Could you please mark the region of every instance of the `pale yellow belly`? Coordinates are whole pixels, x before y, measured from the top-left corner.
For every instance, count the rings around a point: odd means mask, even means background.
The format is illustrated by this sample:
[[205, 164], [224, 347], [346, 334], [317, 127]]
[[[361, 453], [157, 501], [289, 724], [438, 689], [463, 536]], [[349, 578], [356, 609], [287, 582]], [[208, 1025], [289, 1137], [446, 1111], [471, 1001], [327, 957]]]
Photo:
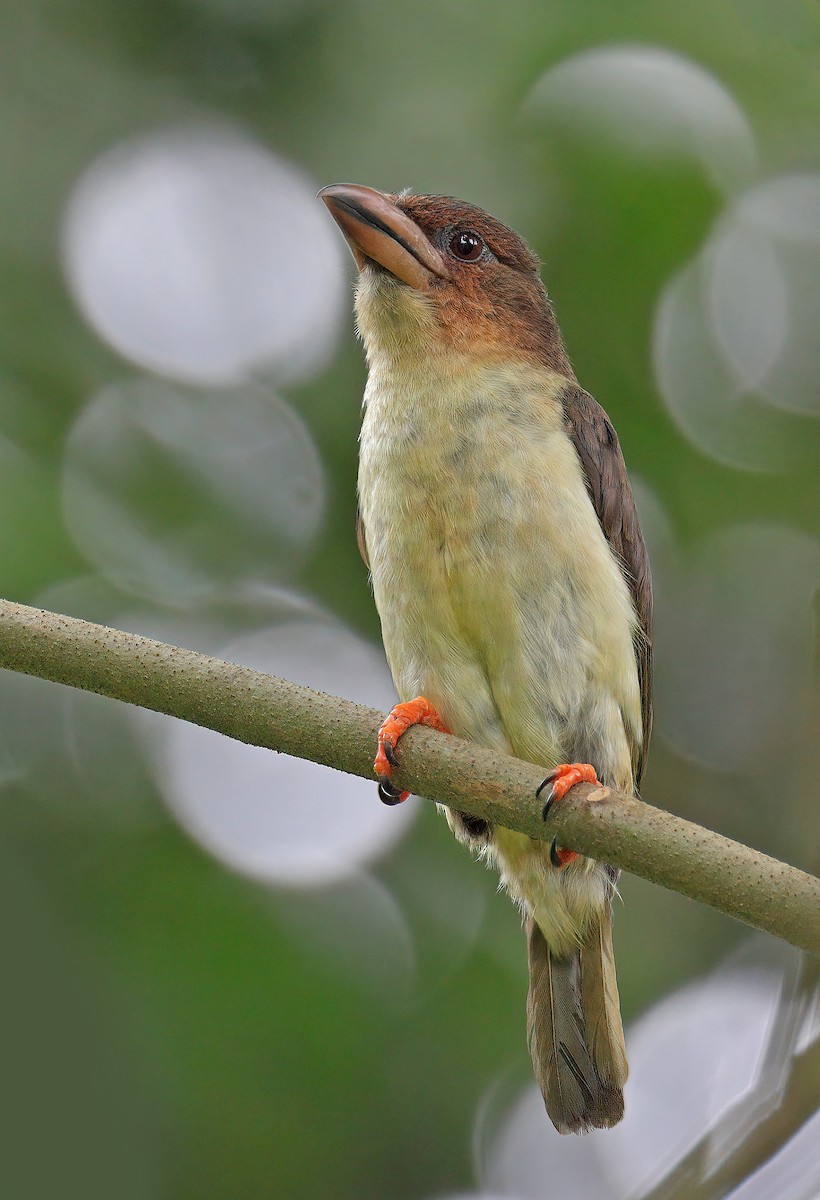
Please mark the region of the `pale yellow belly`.
[[426, 694], [452, 732], [550, 767], [563, 760], [593, 761], [600, 773], [620, 788], [631, 788], [631, 760], [623, 715], [639, 726], [637, 671], [632, 643], [634, 616], [627, 587], [604, 539], [580, 479], [575, 490], [558, 482], [573, 448], [563, 433], [556, 433], [553, 447], [520, 448], [492, 466], [480, 454], [456, 476], [433, 450], [422, 471], [403, 461], [369, 463], [364, 444], [360, 490], [374, 590], [388, 659], [401, 698]]
[[[500, 423], [493, 412], [469, 426], [422, 412], [414, 423], [406, 417], [399, 431], [386, 420], [377, 396], [363, 423], [359, 485], [374, 590], [387, 656], [400, 698], [426, 695], [452, 733], [550, 768], [562, 761], [592, 761], [601, 779], [627, 791], [632, 789], [631, 752], [624, 720], [631, 722], [631, 737], [640, 736], [640, 702], [632, 637], [636, 619], [628, 589], [604, 538], [587, 494], [576, 454], [560, 424], [539, 430]], [[559, 874], [550, 866], [545, 846], [506, 830], [496, 830], [492, 852], [510, 893], [535, 914], [551, 944], [568, 947], [591, 911], [604, 903], [609, 890], [604, 874], [585, 861]]]

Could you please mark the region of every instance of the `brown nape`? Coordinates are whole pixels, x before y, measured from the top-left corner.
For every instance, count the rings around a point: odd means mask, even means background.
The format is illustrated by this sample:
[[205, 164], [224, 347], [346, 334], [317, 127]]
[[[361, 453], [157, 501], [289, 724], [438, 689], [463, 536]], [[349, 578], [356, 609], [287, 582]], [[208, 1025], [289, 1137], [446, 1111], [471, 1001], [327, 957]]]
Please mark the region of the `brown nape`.
[[437, 282], [434, 292], [443, 335], [457, 348], [509, 362], [512, 353], [531, 365], [541, 366], [575, 380], [551, 304], [539, 274], [539, 259], [516, 233], [478, 207], [452, 197], [404, 194], [392, 197], [445, 255], [449, 235], [457, 229], [467, 229], [479, 234], [491, 252], [491, 260], [467, 264], [448, 257], [452, 280]]

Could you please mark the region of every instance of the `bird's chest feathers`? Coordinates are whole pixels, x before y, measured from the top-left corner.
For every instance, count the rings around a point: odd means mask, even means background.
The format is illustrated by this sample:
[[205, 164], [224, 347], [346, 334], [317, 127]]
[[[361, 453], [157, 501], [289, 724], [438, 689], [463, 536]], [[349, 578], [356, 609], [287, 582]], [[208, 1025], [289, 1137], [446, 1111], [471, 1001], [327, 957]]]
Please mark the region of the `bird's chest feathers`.
[[621, 707], [640, 712], [632, 637], [635, 626], [634, 609], [625, 581], [607, 543], [587, 493], [581, 466], [564, 424], [560, 400], [561, 378], [542, 372], [497, 368], [446, 371], [434, 360], [404, 374], [370, 367], [361, 440], [359, 494], [375, 595], [391, 670], [403, 699], [422, 692], [434, 701], [452, 730], [544, 762], [559, 743], [560, 731], [596, 705], [598, 696], [612, 697], [607, 720]]
[[361, 441], [360, 496], [374, 579], [384, 574], [395, 584], [399, 577], [416, 578], [417, 585], [470, 605], [470, 589], [500, 573], [499, 553], [514, 530], [519, 532], [533, 504], [533, 486], [541, 490], [540, 478], [549, 467], [551, 443], [559, 457], [566, 439], [559, 422], [536, 412], [535, 398], [504, 376], [454, 370], [451, 374], [422, 366], [421, 370], [399, 375], [370, 371]]
[[438, 569], [455, 582], [461, 572], [469, 572], [493, 551], [503, 526], [513, 521], [518, 488], [509, 461], [507, 432], [501, 429], [493, 398], [475, 394], [450, 407], [441, 394], [425, 404], [420, 396], [408, 404], [378, 402], [368, 406], [362, 434], [360, 484], [363, 504], [375, 521], [374, 537], [386, 536], [385, 553], [389, 559], [397, 551], [415, 571], [420, 557], [428, 569]]

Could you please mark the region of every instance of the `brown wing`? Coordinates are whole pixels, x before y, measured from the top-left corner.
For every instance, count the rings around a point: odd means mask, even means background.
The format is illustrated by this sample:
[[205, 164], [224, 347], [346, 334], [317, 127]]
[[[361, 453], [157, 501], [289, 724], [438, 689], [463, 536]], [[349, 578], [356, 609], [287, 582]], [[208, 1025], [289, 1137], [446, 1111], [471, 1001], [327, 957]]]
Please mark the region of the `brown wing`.
[[360, 511], [357, 509], [356, 520], [356, 533], [358, 549], [366, 567], [369, 569], [369, 560], [367, 550], [364, 526]]
[[636, 609], [639, 627], [635, 640], [635, 649], [641, 694], [643, 737], [642, 747], [632, 747], [636, 791], [639, 786], [648, 747], [652, 723], [652, 587], [648, 558], [623, 457], [617, 435], [607, 415], [592, 397], [575, 384], [568, 384], [561, 397], [570, 435], [584, 470], [588, 490], [607, 541], [619, 560], [631, 590]]

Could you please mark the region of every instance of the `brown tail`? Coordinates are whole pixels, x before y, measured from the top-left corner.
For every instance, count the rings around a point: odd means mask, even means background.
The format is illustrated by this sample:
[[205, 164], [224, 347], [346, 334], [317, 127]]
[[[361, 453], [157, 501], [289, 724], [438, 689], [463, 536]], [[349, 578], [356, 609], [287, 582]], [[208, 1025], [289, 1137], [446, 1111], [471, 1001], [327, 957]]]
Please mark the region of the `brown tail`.
[[561, 1134], [615, 1126], [624, 1115], [623, 1088], [628, 1071], [611, 940], [611, 913], [607, 910], [578, 951], [568, 957], [556, 958], [550, 952], [543, 935], [530, 916], [526, 921], [530, 981], [527, 1007], [528, 1039], [536, 1080], [542, 1092], [549, 1117]]

